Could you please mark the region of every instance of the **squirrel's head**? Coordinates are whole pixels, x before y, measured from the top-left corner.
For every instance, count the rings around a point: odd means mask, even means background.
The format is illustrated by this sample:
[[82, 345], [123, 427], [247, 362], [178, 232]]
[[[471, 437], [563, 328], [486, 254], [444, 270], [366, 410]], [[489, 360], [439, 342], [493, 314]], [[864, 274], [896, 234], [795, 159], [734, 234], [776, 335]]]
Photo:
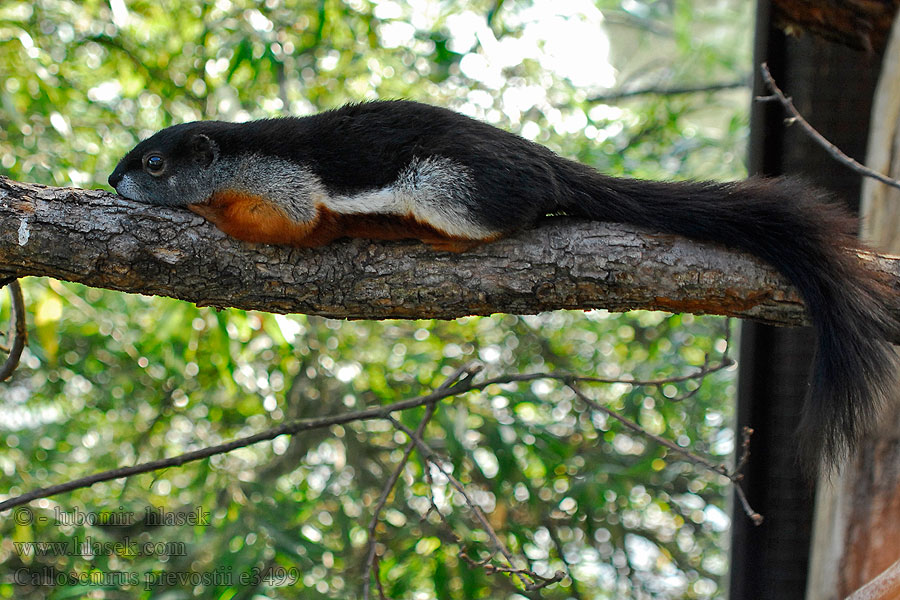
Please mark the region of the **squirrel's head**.
[[155, 205], [184, 206], [205, 201], [214, 191], [215, 165], [220, 153], [219, 144], [215, 141], [216, 133], [225, 124], [209, 121], [176, 125], [160, 131], [140, 143], [121, 159], [107, 181], [122, 196], [131, 200]]

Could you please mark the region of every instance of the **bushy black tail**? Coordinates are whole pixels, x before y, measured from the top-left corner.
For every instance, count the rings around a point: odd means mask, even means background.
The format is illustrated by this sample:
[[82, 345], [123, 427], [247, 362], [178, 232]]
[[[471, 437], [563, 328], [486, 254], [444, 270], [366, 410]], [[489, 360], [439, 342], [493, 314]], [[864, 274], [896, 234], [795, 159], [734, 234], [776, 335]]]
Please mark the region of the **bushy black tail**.
[[559, 166], [559, 176], [572, 194], [561, 202], [563, 211], [595, 220], [623, 222], [704, 241], [715, 242], [750, 253], [772, 265], [793, 283], [805, 301], [818, 338], [810, 387], [804, 403], [799, 431], [801, 458], [812, 468], [835, 469], [873, 425], [880, 408], [897, 390], [897, 352], [886, 339], [895, 338], [900, 327], [886, 306], [891, 290], [863, 267], [853, 249], [861, 246], [855, 235], [857, 221], [825, 194], [795, 179], [752, 179], [736, 182], [656, 182], [606, 177], [574, 163]]

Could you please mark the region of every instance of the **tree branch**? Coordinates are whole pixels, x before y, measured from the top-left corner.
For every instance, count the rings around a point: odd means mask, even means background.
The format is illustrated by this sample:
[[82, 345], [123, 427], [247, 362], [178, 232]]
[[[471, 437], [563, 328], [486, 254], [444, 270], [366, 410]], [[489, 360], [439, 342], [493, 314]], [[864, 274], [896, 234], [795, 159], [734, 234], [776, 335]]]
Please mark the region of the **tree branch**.
[[[517, 578], [527, 591], [531, 591], [539, 589], [563, 579], [565, 574], [558, 571], [551, 577], [546, 577], [539, 575], [529, 568], [517, 567], [515, 558], [506, 545], [499, 537], [479, 504], [475, 502], [466, 490], [464, 485], [446, 469], [434, 451], [413, 431], [392, 417], [388, 417], [395, 427], [404, 432], [415, 445], [424, 459], [438, 470], [453, 488], [463, 497], [465, 504], [475, 517], [484, 532], [490, 540], [496, 552], [504, 558], [508, 566], [504, 567], [492, 564], [490, 558], [477, 564], [489, 573], [497, 572], [510, 573]], [[443, 519], [441, 512], [437, 509], [437, 514]], [[432, 497], [432, 507], [434, 502]]]
[[[375, 507], [367, 529], [368, 541], [363, 582], [363, 599], [368, 600], [371, 580], [377, 558], [376, 553], [376, 528], [380, 521], [381, 512], [384, 508], [391, 493], [406, 465], [415, 446], [415, 442], [411, 440], [404, 451], [404, 455], [395, 468], [390, 478], [383, 488], [382, 493]], [[436, 392], [442, 392], [454, 385], [463, 377], [470, 378], [483, 369], [483, 365], [474, 362], [467, 363], [460, 367], [437, 388]], [[437, 400], [428, 404], [425, 416], [421, 420], [415, 431], [415, 436], [420, 439], [427, 425], [436, 411]]]
[[[626, 383], [632, 385], [659, 385], [663, 380], [643, 382], [629, 378], [617, 379], [600, 379], [553, 372], [533, 373], [516, 373], [494, 377], [475, 382], [472, 376], [481, 370], [477, 362], [463, 368], [466, 375], [460, 379], [456, 374], [452, 375], [450, 385], [442, 385], [429, 394], [347, 413], [291, 421], [252, 435], [170, 457], [96, 473], [64, 483], [38, 489], [0, 501], [0, 513], [39, 498], [44, 498], [103, 482], [166, 468], [179, 466], [285, 435], [294, 435], [302, 432], [371, 419], [388, 419], [393, 412], [434, 404], [442, 399], [454, 397], [475, 390], [483, 390], [493, 385], [533, 381], [546, 378], [562, 381], [569, 385], [573, 383]], [[687, 378], [700, 381], [712, 371], [702, 369]], [[685, 381], [685, 376], [674, 376], [671, 381]]]
[[750, 77], [746, 77], [732, 81], [668, 87], [663, 85], [659, 86], [650, 86], [641, 88], [612, 91], [594, 96], [588, 99], [588, 103], [595, 103], [612, 102], [624, 99], [648, 95], [661, 96], [687, 95], [691, 94], [710, 93], [727, 90], [746, 88], [750, 87]]
[[[616, 224], [603, 224], [564, 218], [549, 218], [541, 226], [458, 255], [434, 251], [419, 242], [340, 241], [323, 248], [307, 249], [248, 244], [232, 239], [192, 212], [135, 203], [101, 190], [57, 188], [14, 182], [0, 175], [0, 277], [48, 276], [100, 288], [183, 299], [202, 306], [231, 307], [279, 313], [306, 313], [338, 318], [451, 318], [500, 312], [531, 314], [547, 310], [604, 308], [614, 311], [645, 309], [728, 315], [782, 325], [806, 324], [803, 304], [785, 279], [757, 260], [734, 251]], [[871, 268], [887, 274], [900, 288], [900, 258], [865, 253], [864, 257]], [[900, 316], [900, 293], [893, 309]]]
[[4, 381], [10, 377], [18, 365], [27, 341], [27, 334], [25, 312], [25, 303], [18, 281], [13, 280], [5, 284], [9, 288], [11, 324], [8, 336], [11, 341], [8, 347], [0, 348], [9, 355], [0, 366], [0, 381]]
[[756, 101], [778, 101], [791, 116], [786, 122], [789, 126], [797, 122], [807, 135], [839, 163], [864, 176], [869, 177], [887, 185], [900, 189], [900, 181], [887, 176], [864, 165], [847, 155], [816, 130], [802, 115], [794, 105], [792, 99], [786, 96], [777, 84], [768, 67], [767, 63], [761, 63], [760, 68], [764, 84], [772, 91], [773, 96], [758, 97]]

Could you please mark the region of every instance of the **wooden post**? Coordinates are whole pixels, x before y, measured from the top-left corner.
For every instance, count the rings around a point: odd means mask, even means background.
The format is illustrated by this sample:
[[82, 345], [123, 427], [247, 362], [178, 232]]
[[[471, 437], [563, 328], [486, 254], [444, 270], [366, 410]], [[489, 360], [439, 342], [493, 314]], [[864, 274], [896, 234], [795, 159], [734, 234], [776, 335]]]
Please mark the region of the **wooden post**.
[[[807, 599], [814, 600], [851, 597], [855, 600], [887, 600], [900, 598], [900, 391], [897, 400], [881, 418], [881, 427], [865, 441], [854, 461], [847, 465], [840, 478], [832, 482], [821, 482], [818, 491]], [[894, 23], [886, 51], [872, 110], [867, 163], [870, 168], [900, 179], [900, 77], [900, 18]], [[863, 235], [875, 248], [895, 253], [900, 252], [900, 191], [868, 179], [863, 185], [862, 212], [864, 223]]]

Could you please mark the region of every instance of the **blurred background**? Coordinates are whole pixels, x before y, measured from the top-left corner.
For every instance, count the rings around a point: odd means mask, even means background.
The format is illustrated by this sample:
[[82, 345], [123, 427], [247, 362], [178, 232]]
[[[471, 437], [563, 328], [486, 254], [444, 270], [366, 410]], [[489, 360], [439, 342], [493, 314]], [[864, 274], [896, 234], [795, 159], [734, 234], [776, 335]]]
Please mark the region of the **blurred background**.
[[[405, 98], [445, 106], [517, 133], [610, 174], [663, 179], [743, 177], [748, 118], [753, 4], [734, 0], [452, 2], [435, 0], [393, 1], [244, 2], [6, 1], [0, 8], [0, 172], [16, 180], [62, 186], [102, 187], [118, 159], [137, 142], [164, 126], [197, 119], [242, 120], [313, 112], [370, 99]], [[690, 373], [725, 350], [725, 320], [659, 313], [562, 312], [440, 321], [351, 322], [214, 309], [34, 278], [22, 282], [29, 308], [29, 347], [14, 378], [0, 387], [0, 494], [9, 496], [105, 470], [178, 454], [253, 433], [298, 418], [338, 413], [427, 393], [467, 360], [481, 360], [488, 375], [546, 370], [643, 379]], [[560, 383], [543, 380], [474, 393], [442, 403], [424, 435], [477, 501], [510, 549], [538, 573], [566, 572], [564, 581], [537, 592], [524, 592], [516, 579], [469, 566], [458, 553], [489, 558], [491, 545], [458, 494], [439, 477], [430, 485], [416, 456], [407, 464], [378, 527], [381, 582], [390, 598], [725, 598], [728, 568], [729, 488], [726, 481], [591, 413]], [[371, 512], [407, 441], [389, 423], [374, 420], [272, 441], [183, 466], [103, 484], [31, 503], [35, 519], [0, 519], [0, 597], [210, 597], [345, 598], [359, 596]], [[589, 395], [651, 431], [723, 462], [733, 453], [733, 369], [708, 376], [704, 382], [643, 388], [620, 384], [587, 388]], [[112, 526], [57, 523], [52, 515], [77, 511], [142, 513], [146, 507], [210, 512], [207, 526]], [[74, 541], [137, 541], [158, 545], [155, 552], [72, 552], [37, 557], [14, 543]], [[186, 574], [169, 582], [153, 578], [163, 572]], [[445, 520], [428, 511], [432, 494]], [[422, 410], [401, 416], [413, 428]], [[0, 316], [7, 323], [9, 306], [3, 293]], [[250, 574], [251, 585], [238, 585], [239, 574]]]

